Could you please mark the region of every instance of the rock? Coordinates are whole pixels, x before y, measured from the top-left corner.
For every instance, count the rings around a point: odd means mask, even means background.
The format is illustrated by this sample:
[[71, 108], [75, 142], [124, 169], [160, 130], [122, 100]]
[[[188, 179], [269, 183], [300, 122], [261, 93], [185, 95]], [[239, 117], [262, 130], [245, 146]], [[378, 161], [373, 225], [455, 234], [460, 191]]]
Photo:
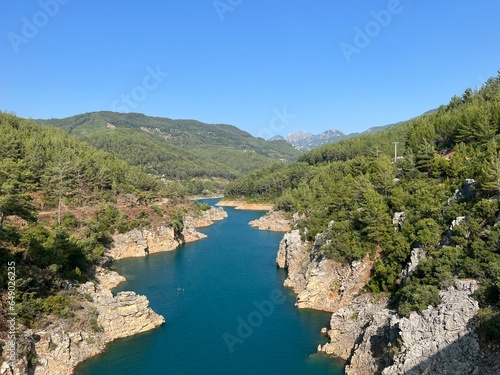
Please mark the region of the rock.
[[474, 374], [477, 369], [477, 362], [480, 357], [480, 350], [478, 337], [474, 329], [473, 321], [477, 314], [479, 309], [478, 303], [471, 297], [478, 287], [474, 280], [457, 280], [454, 286], [440, 292], [442, 303], [435, 308], [430, 307], [421, 314], [412, 313], [409, 318], [402, 318], [399, 323], [401, 345], [399, 354], [395, 356], [393, 365], [386, 368], [381, 374], [385, 375], [402, 374], [409, 375], [426, 373], [431, 374]]
[[176, 236], [173, 228], [166, 226], [160, 226], [153, 229], [134, 229], [123, 234], [118, 234], [113, 236], [114, 246], [105, 254], [115, 260], [133, 257], [140, 257], [155, 253], [175, 250], [182, 244], [196, 241], [206, 237], [206, 235], [201, 233], [196, 230], [194, 219], [188, 215], [184, 220], [184, 227], [180, 236]]
[[410, 255], [410, 259], [406, 265], [405, 266], [401, 273], [402, 279], [402, 284], [406, 284], [406, 282], [409, 276], [415, 271], [419, 264], [421, 259], [422, 259], [426, 257], [426, 252], [424, 249], [420, 248], [413, 248]]
[[459, 225], [462, 221], [466, 221], [467, 217], [466, 216], [462, 216], [454, 219], [451, 224], [449, 230], [451, 231]]
[[383, 298], [375, 303], [372, 296], [365, 294], [356, 298], [348, 305], [332, 314], [330, 322], [330, 326], [327, 335], [329, 338], [329, 342], [320, 348], [320, 351], [344, 360], [350, 359], [354, 348], [361, 343], [365, 329], [372, 321], [374, 316], [385, 309], [387, 302], [387, 298]]
[[476, 188], [475, 187], [476, 181], [473, 179], [465, 179], [465, 180], [461, 189], [456, 189], [452, 197], [453, 198], [448, 199], [447, 204], [450, 205], [453, 200], [457, 201], [461, 199], [469, 200], [473, 198], [474, 197]]
[[291, 230], [291, 225], [290, 220], [285, 218], [285, 212], [281, 211], [271, 211], [259, 219], [250, 222], [249, 225], [253, 227], [257, 227], [260, 230], [265, 230], [277, 232], [287, 232]]
[[319, 249], [325, 240], [322, 234], [317, 235], [311, 250], [309, 243], [302, 241], [298, 230], [294, 230], [286, 234], [281, 242], [276, 261], [278, 266], [288, 270], [288, 276], [284, 283], [285, 286], [290, 287], [298, 294], [296, 304], [300, 308], [307, 308], [333, 312], [350, 303], [370, 278], [373, 263], [368, 256], [360, 262], [354, 262], [350, 265], [345, 265], [330, 259], [323, 258], [319, 253]]
[[119, 196], [117, 199], [117, 203], [119, 206], [136, 207], [140, 205], [141, 203], [140, 199], [133, 194], [126, 194]]
[[495, 374], [486, 368], [478, 366], [482, 358], [478, 338], [474, 326], [474, 320], [479, 309], [478, 304], [471, 296], [477, 288], [477, 283], [473, 280], [457, 280], [454, 286], [440, 292], [442, 302], [435, 308], [430, 307], [420, 314], [413, 313], [407, 318], [399, 318], [395, 311], [385, 308], [386, 299], [375, 303], [371, 296], [363, 295], [356, 298], [346, 307], [337, 311], [332, 316], [328, 333], [331, 342], [325, 345], [319, 350], [347, 360], [345, 375], [365, 375], [372, 374], [395, 375], [440, 374]]
[[100, 288], [106, 290], [111, 290], [123, 282], [127, 280], [122, 276], [117, 273], [117, 272], [102, 268], [103, 267], [96, 267], [94, 274]]
[[185, 218], [193, 224], [196, 228], [205, 227], [212, 225], [214, 221], [219, 221], [225, 219], [228, 215], [226, 211], [221, 207], [210, 207], [210, 209], [201, 212], [200, 216], [196, 217], [191, 217]]
[[162, 325], [165, 321], [163, 317], [157, 314], [150, 308], [148, 299], [144, 296], [137, 295], [135, 292], [120, 292], [114, 298], [110, 291], [109, 294], [101, 295], [97, 298], [98, 321], [106, 335], [112, 339], [127, 337], [132, 335], [150, 330]]
[[285, 281], [285, 285], [293, 288], [296, 293], [297, 293], [305, 288], [305, 271], [304, 264], [307, 268], [308, 252], [308, 243], [301, 240], [299, 230], [293, 230], [292, 232], [286, 233], [280, 243], [276, 261], [277, 265], [281, 268], [284, 268], [288, 270], [288, 276]]
[[[13, 373], [6, 364], [2, 365], [0, 374], [67, 375], [73, 374], [74, 368], [81, 362], [102, 352], [108, 343], [118, 338], [126, 337], [153, 329], [161, 325], [165, 322], [164, 318], [153, 311], [149, 306], [149, 302], [145, 296], [140, 296], [133, 292], [121, 292], [114, 298], [109, 288], [116, 285], [124, 279], [115, 272], [97, 268], [96, 273], [96, 278], [100, 283], [94, 284], [89, 281], [78, 288], [79, 293], [92, 296], [92, 301], [82, 301], [83, 309], [78, 314], [80, 320], [78, 324], [71, 320], [61, 319], [55, 319], [48, 326], [38, 330], [30, 329], [23, 332], [18, 339], [18, 346], [23, 353], [19, 353], [19, 365]], [[83, 323], [91, 321], [95, 319], [95, 326]], [[36, 359], [34, 363], [29, 363], [31, 357]]]
[[392, 222], [395, 227], [403, 228], [402, 227], [403, 225], [406, 217], [404, 211], [400, 212], [395, 212], [393, 216]]

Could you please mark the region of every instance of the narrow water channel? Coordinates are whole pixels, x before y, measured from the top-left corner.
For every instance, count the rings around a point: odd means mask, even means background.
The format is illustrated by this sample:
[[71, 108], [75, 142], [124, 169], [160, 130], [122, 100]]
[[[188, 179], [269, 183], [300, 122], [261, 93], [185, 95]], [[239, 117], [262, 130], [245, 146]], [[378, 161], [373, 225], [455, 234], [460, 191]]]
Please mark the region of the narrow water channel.
[[[131, 290], [147, 296], [153, 309], [166, 318], [166, 324], [158, 329], [112, 343], [103, 354], [86, 362], [77, 369], [77, 375], [115, 375], [161, 374], [184, 375], [339, 375], [344, 373], [341, 365], [336, 364], [330, 359], [316, 353], [317, 344], [326, 341], [320, 333], [321, 328], [328, 324], [330, 313], [299, 310], [294, 307], [295, 295], [282, 285], [287, 273], [275, 267], [276, 252], [283, 234], [260, 231], [248, 226], [248, 222], [261, 216], [264, 212], [240, 211], [225, 207], [229, 215], [227, 219], [202, 230], [209, 238], [182, 246], [176, 251], [151, 255], [144, 258], [127, 259], [113, 263], [117, 271], [128, 279], [114, 291]], [[208, 201], [211, 205], [217, 201]]]

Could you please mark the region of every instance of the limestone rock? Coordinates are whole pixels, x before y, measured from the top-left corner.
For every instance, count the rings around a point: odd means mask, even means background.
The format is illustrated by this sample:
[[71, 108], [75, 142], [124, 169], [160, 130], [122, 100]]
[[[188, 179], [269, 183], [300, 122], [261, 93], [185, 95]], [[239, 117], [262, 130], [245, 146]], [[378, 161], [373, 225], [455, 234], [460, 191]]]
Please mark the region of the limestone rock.
[[414, 248], [411, 250], [410, 259], [408, 262], [405, 266], [401, 273], [402, 279], [402, 284], [406, 284], [406, 282], [409, 276], [415, 271], [419, 264], [421, 260], [422, 259], [426, 257], [426, 252], [424, 249], [420, 248]]
[[160, 226], [153, 229], [134, 229], [126, 233], [113, 236], [114, 244], [112, 248], [105, 254], [115, 260], [133, 257], [140, 257], [155, 253], [175, 250], [182, 244], [196, 241], [206, 237], [206, 235], [197, 231], [195, 225], [194, 219], [188, 216], [184, 220], [184, 228], [180, 236], [176, 236], [173, 228], [166, 226]]
[[214, 221], [220, 221], [224, 219], [228, 216], [227, 212], [221, 207], [210, 207], [210, 209], [201, 212], [200, 216], [196, 217], [185, 217], [185, 221], [191, 222], [196, 228], [205, 227], [212, 225]]
[[393, 216], [392, 222], [395, 227], [403, 228], [401, 227], [403, 226], [406, 216], [404, 211], [400, 212], [395, 212]]
[[304, 289], [306, 284], [305, 273], [307, 269], [308, 257], [308, 243], [301, 241], [299, 230], [293, 230], [292, 232], [286, 233], [280, 243], [276, 261], [277, 265], [281, 268], [284, 268], [288, 270], [288, 276], [285, 282], [285, 286], [291, 287], [297, 294]]
[[[102, 352], [108, 343], [118, 338], [126, 337], [153, 329], [161, 325], [165, 322], [164, 318], [153, 311], [149, 306], [149, 302], [145, 296], [140, 296], [133, 292], [121, 292], [114, 298], [110, 290], [124, 279], [115, 272], [97, 268], [96, 273], [97, 284], [88, 282], [80, 286], [77, 291], [81, 294], [91, 296], [91, 301], [83, 301], [83, 310], [79, 312], [80, 320], [79, 325], [70, 320], [62, 319], [55, 319], [47, 326], [39, 330], [30, 329], [25, 331], [18, 337], [19, 361], [16, 369], [11, 369], [5, 362], [0, 369], [0, 374], [4, 375], [71, 375], [78, 364], [83, 361]], [[96, 318], [97, 325], [93, 327], [82, 323]], [[28, 358], [34, 359], [29, 364]]]
[[471, 374], [475, 373], [480, 355], [480, 350], [478, 337], [474, 329], [473, 321], [479, 310], [478, 303], [472, 298], [472, 294], [477, 290], [477, 283], [473, 280], [458, 280], [454, 286], [440, 292], [442, 303], [435, 308], [430, 307], [421, 314], [412, 313], [409, 318], [402, 318], [399, 323], [401, 344], [400, 353], [394, 359], [394, 364], [383, 371], [383, 375], [403, 374], [408, 375], [425, 374]]
[[308, 243], [302, 241], [298, 230], [294, 230], [286, 234], [281, 242], [276, 261], [279, 267], [288, 269], [288, 276], [283, 285], [291, 288], [298, 294], [296, 306], [300, 308], [307, 308], [333, 312], [350, 303], [370, 278], [373, 262], [367, 257], [361, 261], [354, 262], [350, 265], [345, 265], [330, 259], [323, 258], [319, 253], [319, 249], [324, 241], [322, 234], [318, 234], [311, 249]]
[[479, 308], [472, 296], [478, 286], [474, 280], [457, 280], [454, 286], [440, 292], [442, 302], [435, 308], [430, 307], [420, 314], [413, 313], [407, 318], [399, 318], [394, 311], [385, 308], [386, 301], [373, 302], [372, 297], [366, 295], [358, 297], [349, 305], [333, 314], [328, 332], [330, 342], [319, 349], [324, 352], [347, 360], [346, 375], [366, 375], [370, 374], [393, 375], [442, 374], [496, 374], [485, 366], [480, 365], [483, 359], [474, 325], [474, 320]]
[[330, 322], [330, 326], [326, 333], [329, 338], [329, 342], [318, 349], [327, 354], [346, 360], [350, 358], [354, 348], [361, 343], [365, 329], [372, 321], [374, 316], [381, 311], [386, 311], [387, 297], [375, 302], [372, 296], [365, 294], [356, 298], [348, 305], [332, 314]]
[[112, 339], [127, 337], [139, 333], [147, 331], [162, 325], [165, 321], [163, 317], [157, 314], [150, 308], [148, 299], [144, 296], [137, 295], [135, 292], [120, 292], [114, 298], [110, 292], [106, 295], [102, 295], [97, 298], [98, 322], [102, 327], [106, 335]]
[[291, 225], [289, 220], [285, 218], [285, 213], [282, 211], [270, 211], [270, 212], [258, 219], [250, 222], [249, 225], [253, 227], [257, 227], [260, 230], [265, 230], [277, 232], [287, 232], [291, 230]]

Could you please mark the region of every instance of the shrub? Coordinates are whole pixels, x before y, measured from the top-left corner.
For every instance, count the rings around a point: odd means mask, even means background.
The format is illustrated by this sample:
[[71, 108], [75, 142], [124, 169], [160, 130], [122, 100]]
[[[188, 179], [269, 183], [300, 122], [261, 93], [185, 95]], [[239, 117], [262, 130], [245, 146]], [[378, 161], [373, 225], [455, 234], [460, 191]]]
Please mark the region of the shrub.
[[398, 293], [399, 301], [400, 301], [398, 311], [401, 316], [409, 316], [412, 311], [421, 312], [425, 310], [429, 306], [436, 306], [441, 302], [441, 298], [439, 296], [439, 290], [436, 286], [428, 285], [411, 284], [402, 288]]
[[487, 339], [493, 341], [500, 343], [500, 312], [493, 310], [489, 308], [480, 309], [478, 316], [478, 326], [481, 333], [484, 334]]
[[59, 295], [53, 295], [48, 297], [42, 302], [42, 306], [43, 310], [46, 314], [52, 314], [63, 318], [67, 318], [72, 316], [69, 302], [63, 296]]

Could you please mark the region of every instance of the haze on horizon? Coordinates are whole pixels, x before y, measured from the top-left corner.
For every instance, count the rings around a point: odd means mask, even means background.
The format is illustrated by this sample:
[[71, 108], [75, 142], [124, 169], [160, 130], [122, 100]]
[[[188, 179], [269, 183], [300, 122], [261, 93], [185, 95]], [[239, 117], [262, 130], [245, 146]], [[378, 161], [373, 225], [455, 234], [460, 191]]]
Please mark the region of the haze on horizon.
[[7, 2], [0, 14], [0, 104], [0, 110], [16, 112], [19, 116], [37, 118], [60, 118], [82, 113], [103, 110], [140, 113], [177, 119], [188, 118], [210, 123], [232, 124], [256, 136], [269, 137], [302, 130], [315, 134], [334, 128], [350, 133], [411, 118], [448, 102], [451, 96], [462, 93], [466, 87], [480, 87], [486, 78], [495, 74], [500, 66], [500, 31], [497, 26], [500, 2], [492, 0], [426, 3], [408, 0], [379, 0], [368, 3], [316, 1], [309, 3], [280, 1], [195, 0], [188, 2], [164, 2], [149, 0], [139, 3], [57, 0], [42, 0], [27, 2]]

